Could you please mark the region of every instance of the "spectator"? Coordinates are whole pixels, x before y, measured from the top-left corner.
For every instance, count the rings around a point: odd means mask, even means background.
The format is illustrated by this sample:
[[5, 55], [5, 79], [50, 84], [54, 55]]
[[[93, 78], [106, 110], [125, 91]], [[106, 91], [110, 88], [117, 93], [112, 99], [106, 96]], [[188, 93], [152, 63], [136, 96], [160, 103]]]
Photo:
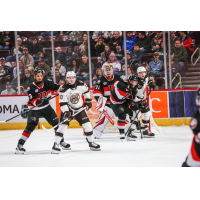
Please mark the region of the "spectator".
[[155, 78], [154, 76], [150, 76], [149, 79], [150, 80], [154, 81], [152, 82], [155, 83], [155, 87], [154, 90], [159, 90], [159, 87], [156, 85]]
[[21, 84], [19, 85], [22, 85], [24, 89], [24, 92], [27, 93], [27, 89], [30, 85], [33, 81], [34, 83], [34, 77], [32, 73], [31, 75], [31, 73], [28, 69], [25, 73], [25, 75], [23, 79]]
[[[24, 74], [24, 65], [22, 61], [20, 59], [19, 62], [19, 72], [23, 74]], [[17, 68], [16, 66], [13, 70], [13, 76], [14, 78], [17, 77]]]
[[[65, 79], [65, 75], [63, 76], [60, 74], [59, 69], [55, 69], [55, 73], [56, 83], [59, 84], [60, 80], [64, 80]], [[52, 77], [53, 79], [53, 76]]]
[[102, 37], [102, 38], [106, 39], [111, 35], [110, 31], [94, 31], [92, 37], [93, 41], [94, 39], [96, 43], [98, 40], [98, 38]]
[[96, 85], [97, 81], [101, 79], [100, 78], [103, 76], [103, 72], [101, 68], [99, 68], [96, 70], [96, 73], [93, 77], [93, 85]]
[[113, 67], [113, 71], [115, 75], [121, 75], [121, 73], [119, 73], [121, 70], [121, 65], [117, 59], [116, 58], [115, 54], [113, 53], [111, 53], [109, 57], [108, 61], [103, 64], [102, 69], [104, 71], [106, 65], [112, 65]]
[[67, 71], [74, 71], [77, 75], [77, 73], [79, 69], [79, 67], [77, 62], [74, 58], [74, 61], [73, 59], [69, 68], [67, 68]]
[[23, 50], [23, 56], [19, 59], [23, 61], [21, 62], [23, 62], [25, 66], [30, 67], [28, 66], [33, 67], [34, 63], [34, 59], [33, 58], [29, 53], [28, 48], [24, 47]]
[[37, 53], [40, 52], [44, 51], [43, 50], [42, 46], [38, 44], [38, 40], [35, 38], [31, 40], [33, 41], [32, 42], [30, 47], [29, 52], [33, 57], [35, 60], [36, 62], [37, 57]]
[[[44, 39], [46, 36], [51, 36], [51, 32], [49, 31], [44, 31], [46, 32], [42, 32], [41, 35]], [[58, 36], [59, 35], [59, 31], [53, 31], [53, 36]]]
[[1, 36], [0, 41], [0, 50], [10, 50], [11, 46], [12, 43], [13, 45], [14, 41], [14, 32], [12, 31], [4, 31]]
[[[159, 48], [158, 50], [157, 48], [157, 52], [158, 52], [160, 57], [158, 58], [162, 61], [164, 61], [164, 51], [163, 46], [163, 42], [162, 40]], [[166, 49], [166, 56], [167, 54], [167, 47]]]
[[[127, 31], [126, 34], [127, 35], [126, 40], [126, 46], [127, 50], [132, 51], [134, 44], [138, 43], [137, 42], [137, 40], [133, 34], [133, 31]], [[123, 43], [122, 49], [124, 50], [124, 40]]]
[[100, 55], [99, 61], [101, 64], [102, 65], [107, 61], [108, 61], [110, 53], [111, 53], [110, 46], [109, 45], [105, 45], [105, 48], [104, 53], [103, 51]]
[[150, 37], [146, 36], [145, 31], [140, 31], [138, 35], [138, 38], [137, 43], [139, 44], [140, 50], [144, 53], [145, 53], [149, 50], [151, 49], [151, 41]]
[[175, 31], [171, 31], [170, 33], [170, 37], [171, 41], [170, 40], [171, 47], [174, 47], [175, 45], [176, 40], [180, 39], [175, 35]]
[[52, 76], [50, 75], [51, 73], [50, 67], [44, 62], [44, 59], [40, 59], [39, 61], [38, 59], [38, 66], [34, 69], [39, 69], [37, 68], [44, 70], [45, 73], [47, 77]]
[[11, 83], [9, 82], [7, 82], [6, 85], [6, 90], [2, 91], [1, 94], [2, 95], [15, 95], [16, 93], [16, 92], [12, 87]]
[[[15, 77], [11, 82], [12, 87], [17, 93], [18, 87], [18, 77]], [[24, 76], [21, 72], [19, 75], [20, 79], [20, 86], [23, 82]]]
[[[54, 53], [55, 61], [58, 60], [60, 60], [61, 63], [64, 67], [66, 63], [66, 55], [63, 51], [62, 53], [62, 48], [61, 47], [57, 47], [55, 52]], [[51, 65], [52, 66], [53, 66], [52, 63], [52, 55], [51, 55], [48, 60]]]
[[175, 47], [172, 47], [171, 50], [171, 60], [175, 62], [175, 64], [178, 63], [178, 70], [180, 73], [184, 65], [184, 61], [186, 61], [188, 56], [186, 48], [181, 45], [181, 41], [179, 40], [178, 39], [175, 43]]
[[117, 44], [121, 46], [122, 46], [123, 42], [122, 36], [121, 38], [120, 36], [120, 32], [118, 31], [114, 31], [114, 37], [110, 40], [108, 44], [110, 45], [111, 51], [116, 51], [116, 46]]
[[[130, 79], [129, 78], [133, 73], [133, 71], [129, 65], [127, 67], [127, 73], [128, 77], [126, 78]], [[121, 76], [121, 79], [124, 81], [126, 81], [125, 68], [125, 64], [122, 68], [124, 72], [124, 75]]]
[[[16, 46], [12, 47], [10, 54], [11, 55], [6, 57], [6, 61], [9, 62], [16, 61], [16, 47], [14, 47]], [[23, 48], [25, 48], [25, 47], [22, 43], [22, 42], [21, 38], [19, 38], [17, 39], [18, 47], [18, 54], [19, 60], [23, 55]]]
[[116, 48], [115, 55], [118, 61], [121, 61], [122, 60], [124, 56], [124, 52], [121, 47], [120, 45], [116, 44]]
[[[89, 66], [88, 57], [85, 55], [83, 55], [82, 58], [82, 64], [81, 64], [77, 73], [77, 80], [89, 80], [89, 75], [90, 77], [89, 70]], [[91, 69], [92, 73], [94, 70], [94, 66], [92, 62], [91, 64]]]
[[159, 54], [158, 52], [154, 52], [154, 60], [149, 63], [149, 71], [153, 72], [155, 77], [164, 77], [164, 74], [162, 66], [163, 65], [163, 61], [159, 60]]
[[95, 46], [96, 52], [96, 56], [100, 56], [100, 54], [104, 51], [106, 43], [105, 45], [104, 40], [103, 38], [99, 38]]
[[65, 84], [65, 80], [60, 80], [58, 84], [60, 85], [64, 85]]
[[32, 67], [28, 67], [27, 69], [25, 67], [25, 71], [29, 70], [28, 71], [33, 75], [34, 74], [34, 70], [36, 70]]
[[2, 57], [0, 59], [0, 65], [1, 63], [0, 70], [0, 75], [1, 79], [2, 77], [13, 76], [12, 71], [9, 66], [5, 65], [5, 59], [6, 58]]
[[181, 35], [180, 39], [183, 47], [185, 47], [187, 51], [188, 57], [190, 59], [192, 54], [194, 51], [194, 50], [191, 45], [193, 43], [192, 39], [189, 35], [188, 33], [187, 35], [187, 31], [180, 31], [180, 37]]
[[154, 50], [154, 52], [158, 50], [156, 49], [159, 49], [161, 41], [163, 41], [163, 32], [161, 31], [156, 31], [156, 35], [153, 37], [151, 41], [151, 47], [153, 52]]
[[82, 43], [83, 31], [72, 31], [69, 35], [69, 39], [66, 44], [66, 46], [73, 46], [71, 47], [75, 48], [73, 47], [77, 45], [78, 46]]
[[87, 38], [87, 34], [84, 34], [83, 37], [83, 41], [81, 45], [79, 47], [81, 57], [83, 55], [88, 55], [88, 49]]
[[[22, 86], [20, 86], [20, 94], [28, 94], [24, 89], [24, 87]], [[18, 90], [17, 93], [18, 95]]]
[[68, 47], [66, 51], [66, 67], [67, 69], [72, 66], [71, 65], [72, 60], [76, 59], [77, 58], [77, 54], [74, 52], [72, 52], [72, 48], [70, 47]]
[[62, 66], [60, 61], [58, 60], [55, 62], [56, 68], [57, 69], [59, 70], [61, 76], [65, 76], [66, 72], [66, 68], [63, 66]]
[[150, 71], [149, 72], [149, 67], [147, 62], [143, 62], [142, 65], [146, 70], [147, 71], [147, 75], [150, 76], [154, 76], [154, 73]]
[[[131, 56], [129, 51], [127, 54], [127, 65], [132, 68], [132, 65], [133, 61], [131, 61]], [[125, 56], [120, 62], [122, 66], [122, 70], [124, 71], [125, 65]]]

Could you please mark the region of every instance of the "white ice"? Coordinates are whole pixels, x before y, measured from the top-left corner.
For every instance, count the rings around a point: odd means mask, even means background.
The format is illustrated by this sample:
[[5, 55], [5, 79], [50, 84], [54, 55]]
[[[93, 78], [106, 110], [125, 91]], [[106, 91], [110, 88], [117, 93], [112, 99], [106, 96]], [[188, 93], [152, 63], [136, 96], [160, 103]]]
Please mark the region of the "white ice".
[[71, 150], [62, 150], [59, 155], [51, 154], [51, 150], [54, 140], [54, 131], [48, 133], [41, 130], [35, 130], [30, 137], [24, 146], [26, 150], [25, 155], [15, 155], [16, 144], [21, 136], [22, 131], [18, 130], [0, 131], [0, 166], [3, 167], [180, 167], [187, 155], [191, 146], [192, 134], [188, 126], [183, 126], [179, 127], [162, 127], [165, 133], [156, 135], [156, 138], [145, 138], [141, 140], [137, 133], [138, 139], [135, 141], [126, 141], [122, 142], [112, 133], [104, 134], [101, 139], [95, 140], [95, 142], [101, 145], [101, 151], [90, 151], [82, 129], [68, 129], [65, 134], [65, 141], [71, 144]]

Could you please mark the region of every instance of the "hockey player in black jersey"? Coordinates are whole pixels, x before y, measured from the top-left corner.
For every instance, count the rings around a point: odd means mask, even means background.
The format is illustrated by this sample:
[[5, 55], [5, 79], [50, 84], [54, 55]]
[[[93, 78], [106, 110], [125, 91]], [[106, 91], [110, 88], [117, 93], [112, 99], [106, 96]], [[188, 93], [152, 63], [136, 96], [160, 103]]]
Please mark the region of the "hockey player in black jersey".
[[[114, 85], [114, 89], [112, 90], [110, 99], [111, 101], [111, 107], [113, 111], [118, 118], [117, 123], [119, 129], [120, 135], [120, 139], [124, 139], [125, 137], [125, 126], [126, 114], [128, 114], [130, 118], [130, 120], [133, 120], [133, 112], [131, 108], [131, 106], [137, 92], [137, 85], [135, 82], [137, 81], [137, 77], [135, 75], [131, 75], [129, 78], [128, 83], [117, 81]], [[128, 140], [135, 140], [136, 136], [130, 131], [127, 136]]]
[[[24, 154], [26, 150], [25, 150], [23, 146], [34, 130], [38, 123], [39, 119], [40, 116], [44, 117], [52, 126], [54, 126], [58, 124], [58, 118], [55, 112], [50, 105], [49, 102], [48, 98], [52, 97], [51, 96], [51, 92], [53, 91], [55, 92], [59, 89], [59, 85], [55, 84], [50, 80], [43, 80], [43, 70], [39, 69], [34, 70], [34, 75], [35, 81], [27, 88], [28, 92], [28, 95], [29, 99], [28, 104], [27, 104], [29, 108], [36, 106], [38, 106], [28, 112], [27, 125], [24, 131], [23, 132], [21, 137], [18, 142], [16, 149], [16, 154]], [[65, 145], [64, 140], [62, 140], [60, 145]]]
[[[104, 69], [104, 74], [97, 83], [94, 90], [93, 95], [98, 103], [97, 102], [96, 110], [105, 110], [111, 118], [114, 114], [113, 111], [110, 106], [110, 98], [111, 92], [114, 87], [114, 83], [117, 81], [122, 81], [122, 79], [117, 75], [113, 75], [113, 69], [112, 65], [106, 65]], [[94, 137], [96, 138], [100, 138], [104, 131], [106, 127], [109, 122], [105, 115], [104, 115], [102, 111], [99, 117], [99, 118], [95, 124], [94, 128], [93, 126]], [[107, 99], [104, 108], [102, 107], [103, 103], [103, 99], [102, 97], [106, 97], [104, 99]]]
[[196, 97], [196, 104], [198, 108], [198, 110], [194, 116], [191, 120], [190, 125], [190, 127], [192, 131], [194, 136], [192, 142], [191, 148], [187, 157], [185, 161], [182, 165], [182, 167], [200, 167], [200, 86], [199, 86]]
[[[73, 119], [72, 115], [74, 115], [74, 117], [78, 122], [81, 126], [83, 126], [85, 132], [86, 140], [88, 143], [91, 150], [96, 151], [100, 151], [100, 145], [95, 143], [93, 139], [93, 131], [92, 126], [85, 110], [83, 110], [83, 102], [82, 95], [83, 95], [85, 99], [85, 104], [86, 110], [90, 109], [92, 105], [92, 100], [90, 99], [90, 95], [89, 90], [86, 84], [83, 82], [79, 80], [76, 81], [76, 74], [72, 71], [68, 71], [66, 77], [66, 83], [60, 87], [58, 91], [59, 93], [59, 101], [61, 109], [62, 113], [61, 111], [60, 121], [62, 121], [68, 118], [69, 119], [62, 124], [61, 124], [57, 130], [57, 134], [58, 133], [55, 137], [55, 141], [52, 149], [52, 153], [54, 154], [58, 154], [61, 150], [59, 147], [60, 145], [65, 131], [67, 131], [67, 127], [69, 126], [69, 122]], [[67, 147], [70, 147], [69, 143]]]

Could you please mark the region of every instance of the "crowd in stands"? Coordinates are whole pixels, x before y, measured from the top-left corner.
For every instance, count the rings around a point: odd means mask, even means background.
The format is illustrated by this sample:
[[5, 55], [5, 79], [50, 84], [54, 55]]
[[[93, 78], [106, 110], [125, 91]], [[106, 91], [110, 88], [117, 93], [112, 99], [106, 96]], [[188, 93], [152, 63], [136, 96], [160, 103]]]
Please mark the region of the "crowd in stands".
[[[91, 74], [89, 69], [88, 50], [88, 37], [86, 32], [82, 31], [53, 31], [55, 51], [54, 52], [55, 64], [52, 60], [51, 49], [50, 31], [41, 31], [29, 32], [17, 31], [17, 37], [18, 50], [15, 46], [14, 31], [5, 31], [0, 33], [0, 89], [1, 95], [18, 94], [17, 81], [16, 53], [18, 52], [19, 60], [20, 86], [20, 94], [27, 94], [27, 88], [30, 83], [34, 81], [34, 69], [40, 68], [44, 70], [46, 79], [53, 79], [54, 72], [57, 84], [64, 84], [66, 72], [73, 70], [76, 74], [78, 80], [82, 80], [89, 85], [90, 76], [92, 76], [93, 87], [103, 74], [103, 71], [106, 65], [112, 65], [114, 73], [121, 76], [124, 80], [125, 68], [124, 42], [122, 32], [118, 31], [90, 31], [90, 35], [91, 65]], [[164, 77], [164, 53], [169, 57], [168, 50], [164, 52], [163, 45], [163, 31], [148, 32], [142, 31], [135, 32], [131, 31], [126, 31], [126, 39], [128, 71], [128, 75], [132, 74], [136, 74], [137, 68], [142, 65], [151, 73], [152, 81], [159, 77]], [[176, 72], [182, 73], [185, 63], [189, 62], [194, 49], [192, 45], [193, 41], [189, 34], [185, 31], [176, 32], [171, 30], [170, 41], [166, 40], [167, 48], [169, 41], [171, 46], [171, 58], [173, 67], [176, 67]], [[55, 65], [55, 72], [53, 69]], [[165, 33], [167, 39], [167, 33]]]

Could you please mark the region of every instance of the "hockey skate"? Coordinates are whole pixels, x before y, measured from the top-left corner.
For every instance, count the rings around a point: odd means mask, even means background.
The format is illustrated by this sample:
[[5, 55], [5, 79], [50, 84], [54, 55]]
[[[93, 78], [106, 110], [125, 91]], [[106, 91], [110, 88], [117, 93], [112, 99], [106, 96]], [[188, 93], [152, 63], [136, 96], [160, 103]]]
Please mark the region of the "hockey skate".
[[95, 143], [96, 142], [89, 142], [87, 138], [86, 139], [89, 145], [90, 149], [90, 150], [95, 151], [100, 151], [101, 149], [100, 150], [100, 145]]
[[18, 144], [16, 148], [16, 150], [15, 154], [24, 154], [26, 150], [22, 147], [24, 146], [20, 144]]
[[125, 134], [124, 133], [120, 133], [119, 138], [120, 136], [120, 140], [124, 140], [125, 138]]
[[147, 130], [146, 129], [143, 133], [143, 137], [146, 138], [150, 138], [155, 137], [155, 134], [151, 132], [150, 132]]
[[53, 148], [52, 149], [51, 154], [59, 154], [61, 150], [59, 147], [59, 144], [58, 144], [54, 142]]
[[127, 141], [136, 141], [137, 136], [134, 135], [133, 132], [134, 134], [134, 129], [131, 128], [129, 131], [129, 133], [127, 135]]
[[64, 138], [62, 138], [62, 140], [60, 142], [60, 146], [61, 146], [63, 150], [71, 150], [70, 145], [71, 144], [66, 144], [68, 143], [64, 142]]

